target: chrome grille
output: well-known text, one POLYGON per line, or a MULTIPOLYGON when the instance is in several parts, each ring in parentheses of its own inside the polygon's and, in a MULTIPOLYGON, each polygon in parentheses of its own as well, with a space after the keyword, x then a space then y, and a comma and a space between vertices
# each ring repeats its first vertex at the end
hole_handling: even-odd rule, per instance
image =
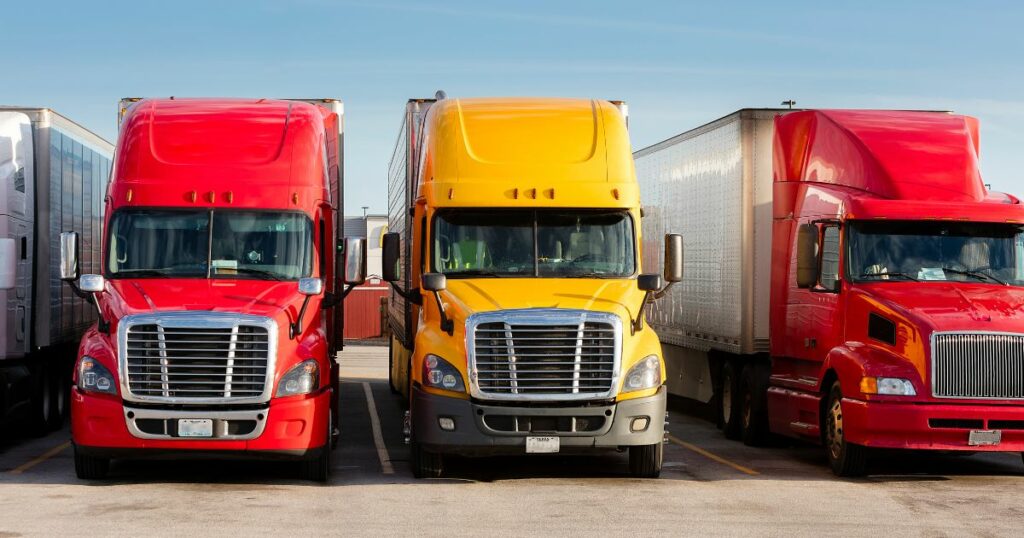
POLYGON ((936 333, 932 338, 932 387, 934 396, 944 398, 987 399, 1024 399, 1024 334, 972 333, 936 333))
POLYGON ((186 312, 147 316, 124 323, 119 331, 123 394, 130 400, 183 403, 233 403, 267 401, 272 379, 275 335, 273 322, 265 318, 209 313, 191 314, 186 312))
POLYGON ((613 395, 617 380, 621 322, 614 316, 590 312, 556 311, 515 311, 484 316, 473 323, 471 354, 472 358, 471 381, 477 397, 504 399, 574 399, 605 397, 613 395))

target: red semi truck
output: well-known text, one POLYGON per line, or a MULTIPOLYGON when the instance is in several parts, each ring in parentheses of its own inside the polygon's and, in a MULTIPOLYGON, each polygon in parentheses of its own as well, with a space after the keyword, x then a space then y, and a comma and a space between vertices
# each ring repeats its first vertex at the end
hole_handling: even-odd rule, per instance
POLYGON ((76 473, 82 478, 103 478, 112 458, 181 455, 301 459, 304 477, 326 481, 336 429, 337 367, 334 357, 341 345, 343 285, 360 283, 365 272, 364 240, 339 242, 342 177, 342 104, 335 100, 144 99, 122 101, 120 134, 105 202, 102 255, 98 273, 79 275, 76 233, 61 236, 61 277, 96 306, 99 318, 81 340, 75 371, 71 411, 76 473), (335 278, 345 264, 345 283, 335 278))
POLYGON ((715 404, 726 436, 757 445, 770 433, 823 443, 833 471, 842 477, 864 474, 871 448, 1024 452, 1024 208, 1016 197, 987 190, 978 169, 979 123, 972 117, 934 112, 824 110, 743 110, 635 153, 645 212, 645 237, 658 237, 666 230, 683 231, 686 253, 685 281, 651 309, 650 322, 664 343, 669 392, 715 404))

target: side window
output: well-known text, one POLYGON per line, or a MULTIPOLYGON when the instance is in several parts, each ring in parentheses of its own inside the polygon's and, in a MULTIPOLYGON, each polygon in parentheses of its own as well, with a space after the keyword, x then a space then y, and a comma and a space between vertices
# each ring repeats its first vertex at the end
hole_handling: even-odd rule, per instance
POLYGON ((820 259, 820 275, 819 282, 821 287, 827 290, 834 291, 838 291, 840 260, 840 235, 838 226, 824 226, 822 233, 822 245, 820 259))
POLYGON ((318 224, 319 242, 319 246, 320 246, 318 254, 319 262, 319 274, 320 278, 326 278, 327 273, 326 266, 326 261, 330 251, 329 244, 326 234, 326 228, 324 219, 321 217, 318 224))
POLYGON ((426 258, 426 235, 427 221, 425 216, 421 218, 420 225, 420 253, 419 253, 421 264, 421 274, 429 272, 428 265, 426 258))

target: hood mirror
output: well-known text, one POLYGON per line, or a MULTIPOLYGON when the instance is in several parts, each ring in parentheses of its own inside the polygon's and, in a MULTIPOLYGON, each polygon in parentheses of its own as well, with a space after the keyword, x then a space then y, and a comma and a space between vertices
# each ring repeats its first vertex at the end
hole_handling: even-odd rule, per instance
POLYGON ((447 315, 442 301, 440 295, 440 291, 446 290, 446 276, 441 273, 424 273, 421 278, 421 287, 425 290, 433 293, 435 298, 440 318, 441 329, 452 336, 454 329, 454 323, 447 315))
POLYGON ((92 274, 81 275, 79 279, 79 287, 82 292, 91 293, 99 293, 104 291, 105 285, 105 279, 102 275, 92 274))
POLYGON ((298 282, 298 292, 307 296, 313 296, 320 295, 323 291, 323 281, 318 278, 301 278, 298 282))

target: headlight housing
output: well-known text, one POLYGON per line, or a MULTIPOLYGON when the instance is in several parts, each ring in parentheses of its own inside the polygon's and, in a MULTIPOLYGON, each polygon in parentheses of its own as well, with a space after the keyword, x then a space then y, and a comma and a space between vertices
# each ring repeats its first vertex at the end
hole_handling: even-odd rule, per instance
POLYGON ((424 359, 423 366, 422 378, 424 386, 457 392, 465 392, 465 385, 461 374, 454 366, 444 359, 438 356, 431 354, 427 354, 424 359))
POLYGON ((871 394, 897 396, 916 396, 916 390, 913 384, 910 380, 902 378, 882 377, 864 377, 861 381, 860 386, 862 394, 871 394))
POLYGON ((319 386, 319 366, 316 360, 312 359, 308 359, 292 367, 280 380, 276 394, 276 397, 281 397, 307 394, 316 390, 319 386))
POLYGON ((116 383, 116 379, 109 370, 105 366, 95 359, 89 356, 84 356, 78 361, 77 374, 77 388, 84 392, 112 394, 117 394, 116 383))
POLYGON ((656 355, 649 355, 631 367, 626 375, 622 392, 626 393, 654 388, 660 386, 662 382, 660 358, 656 355))

